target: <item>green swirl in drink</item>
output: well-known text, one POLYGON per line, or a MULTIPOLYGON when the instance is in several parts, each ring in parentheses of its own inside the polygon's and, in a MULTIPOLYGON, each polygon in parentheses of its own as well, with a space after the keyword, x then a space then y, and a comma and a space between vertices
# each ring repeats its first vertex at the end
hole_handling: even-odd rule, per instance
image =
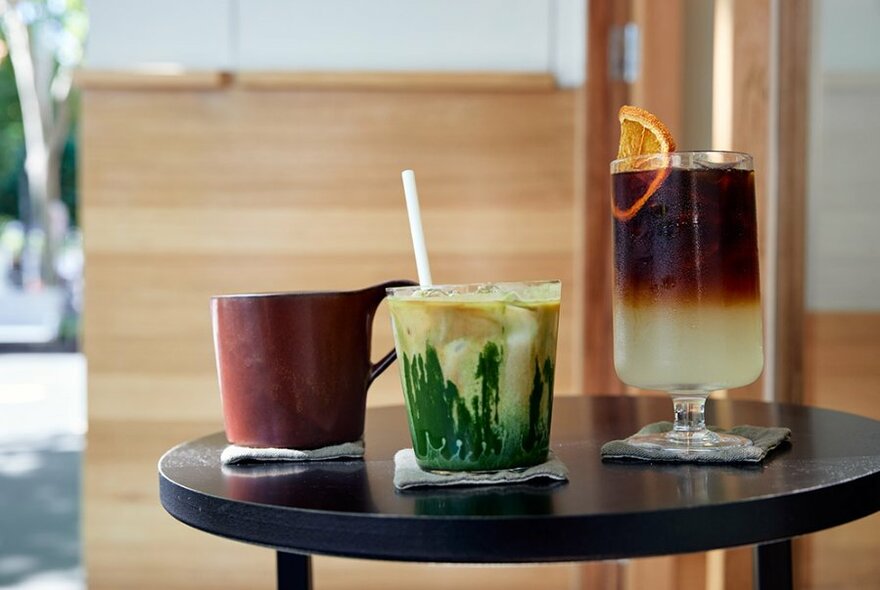
POLYGON ((559 282, 503 283, 487 285, 445 286, 431 289, 407 288, 390 290, 389 303, 415 456, 424 469, 481 471, 531 466, 545 461, 548 449, 552 406, 560 288, 559 282))

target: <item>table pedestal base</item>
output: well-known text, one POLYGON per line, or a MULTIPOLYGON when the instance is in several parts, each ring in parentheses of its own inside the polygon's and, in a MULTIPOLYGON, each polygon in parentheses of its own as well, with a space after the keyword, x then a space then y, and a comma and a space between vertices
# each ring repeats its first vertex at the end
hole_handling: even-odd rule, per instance
POLYGON ((754 590, 792 590, 793 586, 792 563, 792 544, 790 539, 777 542, 756 545, 754 551, 754 590))
POLYGON ((278 551, 277 554, 277 586, 278 590, 311 590, 311 556, 278 551))

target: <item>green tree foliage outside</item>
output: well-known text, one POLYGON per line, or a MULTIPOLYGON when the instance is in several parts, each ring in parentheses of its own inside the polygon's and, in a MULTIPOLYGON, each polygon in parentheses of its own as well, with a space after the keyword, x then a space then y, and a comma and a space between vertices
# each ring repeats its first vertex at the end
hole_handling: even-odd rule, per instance
MULTIPOLYGON (((14 74, 10 60, 5 55, 0 61, 0 219, 6 217, 19 218, 18 192, 24 157, 24 140, 18 96, 14 80, 14 74)), ((1 56, 6 51, 0 51, 1 56)))
MULTIPOLYGON (((20 193, 23 189, 24 138, 18 94, 15 83, 13 67, 6 50, 5 40, 0 29, 0 224, 7 218, 19 219, 23 213, 19 210, 20 193)), ((60 170, 61 198, 69 210, 72 224, 77 225, 76 136, 78 105, 77 96, 72 96, 71 127, 63 151, 60 170)), ((66 15, 60 18, 65 28, 77 37, 84 38, 87 27, 87 21, 82 0, 66 0, 66 15)), ((39 7, 42 2, 33 2, 39 7)))

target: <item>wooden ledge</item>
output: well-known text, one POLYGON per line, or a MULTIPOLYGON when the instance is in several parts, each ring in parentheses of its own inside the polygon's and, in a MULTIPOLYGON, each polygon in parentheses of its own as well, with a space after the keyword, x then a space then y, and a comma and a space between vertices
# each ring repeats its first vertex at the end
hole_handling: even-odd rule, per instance
POLYGON ((232 79, 231 75, 225 72, 217 71, 194 71, 110 70, 99 70, 81 69, 76 71, 74 78, 74 85, 81 89, 155 90, 214 90, 228 86, 232 79))
POLYGON ((550 74, 491 72, 305 72, 253 71, 234 74, 220 71, 209 71, 95 70, 83 69, 76 72, 75 85, 82 89, 161 90, 211 90, 234 86, 251 90, 285 90, 298 89, 321 90, 412 91, 498 92, 550 92, 557 88, 554 77, 550 74))
POLYGON ((880 87, 880 74, 876 71, 861 70, 863 71, 834 71, 824 72, 820 78, 820 83, 830 88, 851 89, 875 89, 880 87))
POLYGON ((399 91, 455 91, 544 92, 556 89, 555 78, 549 74, 490 72, 302 72, 253 71, 237 73, 235 82, 243 88, 265 90, 308 89, 399 91))

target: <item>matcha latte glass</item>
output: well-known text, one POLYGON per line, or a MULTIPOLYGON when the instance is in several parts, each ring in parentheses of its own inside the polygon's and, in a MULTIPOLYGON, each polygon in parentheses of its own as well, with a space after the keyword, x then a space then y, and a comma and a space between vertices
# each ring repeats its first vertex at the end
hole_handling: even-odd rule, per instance
POLYGON ((388 290, 388 301, 415 456, 422 469, 450 471, 487 471, 531 466, 546 461, 549 441, 561 286, 558 281, 392 288, 388 290))

